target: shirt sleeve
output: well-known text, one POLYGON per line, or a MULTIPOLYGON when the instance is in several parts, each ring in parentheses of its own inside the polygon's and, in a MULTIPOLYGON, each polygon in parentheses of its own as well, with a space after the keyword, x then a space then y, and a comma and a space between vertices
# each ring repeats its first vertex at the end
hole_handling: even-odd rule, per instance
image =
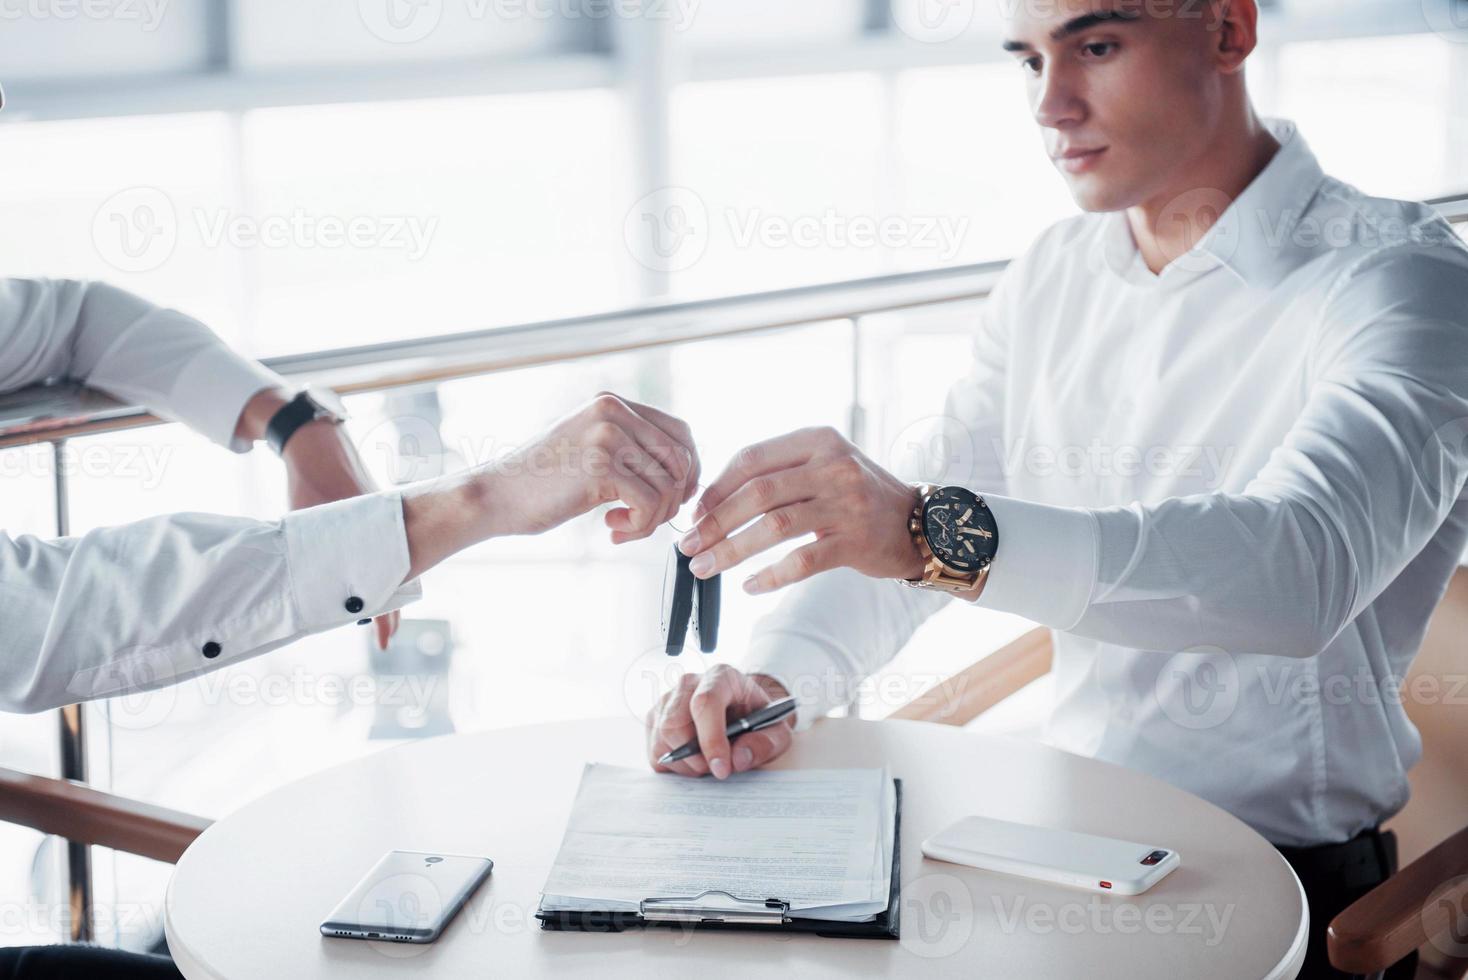
MULTIPOLYGON (((911 589, 898 582, 868 578, 848 569, 838 569, 795 585, 776 611, 756 624, 743 670, 775 677, 798 700, 797 729, 806 729, 818 718, 856 699, 860 683, 896 655, 925 621, 952 600, 945 594, 911 589)), ((943 415, 907 428, 894 455, 903 463, 896 475, 913 483, 958 484, 1005 489, 1003 439, 1006 369, 1013 289, 1023 273, 1024 258, 1011 264, 979 311, 968 372, 949 389, 943 415)))
POLYGON ((94 281, 0 279, 0 390, 11 390, 40 382, 65 379, 83 383, 130 404, 138 404, 163 417, 184 424, 236 452, 248 451, 250 444, 233 436, 248 399, 263 389, 287 386, 283 379, 260 364, 236 354, 202 323, 174 310, 159 308, 124 290, 94 281))
POLYGON ((295 512, 276 523, 197 514, 172 515, 52 541, 0 535, 0 627, 7 639, 0 661, 0 710, 33 712, 72 703, 159 688, 285 646, 301 637, 396 609, 422 594, 417 582, 403 582, 410 566, 400 492, 383 492, 295 512))
POLYGON ((1375 254, 1346 271, 1324 302, 1309 348, 1309 392, 1300 416, 1242 492, 1202 494, 1093 510, 1000 501, 994 512, 1001 531, 1000 551, 979 604, 1023 615, 1047 626, 1112 643, 1169 653, 1210 646, 1235 652, 1308 658, 1319 653, 1423 550, 1462 496, 1468 471, 1468 291, 1468 261, 1459 248, 1438 244, 1375 254))

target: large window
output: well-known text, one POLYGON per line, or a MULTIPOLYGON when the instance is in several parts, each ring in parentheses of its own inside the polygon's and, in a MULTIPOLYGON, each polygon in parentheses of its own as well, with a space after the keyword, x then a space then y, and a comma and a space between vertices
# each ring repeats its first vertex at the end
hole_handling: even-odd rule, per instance
MULTIPOLYGON (((62 6, 17 5, 0 25, 0 58, 13 105, 0 120, 2 267, 8 274, 107 278, 198 315, 252 354, 268 355, 579 314, 661 297, 711 296, 1010 257, 1074 206, 1043 153, 1017 67, 999 51, 997 7, 901 0, 891 9, 858 0, 627 5, 371 0, 354 4, 197 1, 153 8, 145 4, 81 5, 92 14, 62 21, 62 6)), ((1268 7, 1249 81, 1264 112, 1294 117, 1330 172, 1377 194, 1422 197, 1467 191, 1459 164, 1468 150, 1468 45, 1427 12, 1356 2, 1325 16, 1318 4, 1285 3, 1268 7)))

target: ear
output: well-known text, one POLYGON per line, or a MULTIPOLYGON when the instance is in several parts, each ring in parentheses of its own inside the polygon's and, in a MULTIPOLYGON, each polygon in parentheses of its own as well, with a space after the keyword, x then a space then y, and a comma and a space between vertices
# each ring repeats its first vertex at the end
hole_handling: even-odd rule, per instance
POLYGON ((1226 74, 1236 74, 1242 71, 1246 60, 1257 45, 1258 6, 1255 0, 1211 0, 1210 5, 1211 20, 1208 26, 1212 40, 1210 49, 1213 53, 1218 69, 1226 74))

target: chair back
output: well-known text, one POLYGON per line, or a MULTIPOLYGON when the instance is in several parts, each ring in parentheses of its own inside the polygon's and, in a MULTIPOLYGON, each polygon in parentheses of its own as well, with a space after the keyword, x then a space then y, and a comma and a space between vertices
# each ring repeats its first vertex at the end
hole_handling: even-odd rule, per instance
POLYGON ((1421 648, 1410 668, 1403 689, 1407 713, 1420 732, 1423 744, 1421 761, 1408 773, 1412 794, 1404 809, 1384 825, 1398 836, 1400 866, 1404 866, 1468 825, 1468 567, 1458 568, 1432 618, 1421 648))

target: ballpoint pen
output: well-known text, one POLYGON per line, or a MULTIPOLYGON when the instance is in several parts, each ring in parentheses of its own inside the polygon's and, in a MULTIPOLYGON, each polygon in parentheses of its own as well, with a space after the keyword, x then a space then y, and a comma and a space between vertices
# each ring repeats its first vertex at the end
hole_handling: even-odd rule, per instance
MULTIPOLYGON (((744 717, 731 722, 726 727, 726 736, 731 740, 738 735, 759 730, 780 722, 796 710, 797 705, 795 697, 787 697, 772 702, 744 717)), ((662 765, 681 760, 697 754, 702 751, 696 738, 683 745, 664 754, 657 762, 662 765)))

